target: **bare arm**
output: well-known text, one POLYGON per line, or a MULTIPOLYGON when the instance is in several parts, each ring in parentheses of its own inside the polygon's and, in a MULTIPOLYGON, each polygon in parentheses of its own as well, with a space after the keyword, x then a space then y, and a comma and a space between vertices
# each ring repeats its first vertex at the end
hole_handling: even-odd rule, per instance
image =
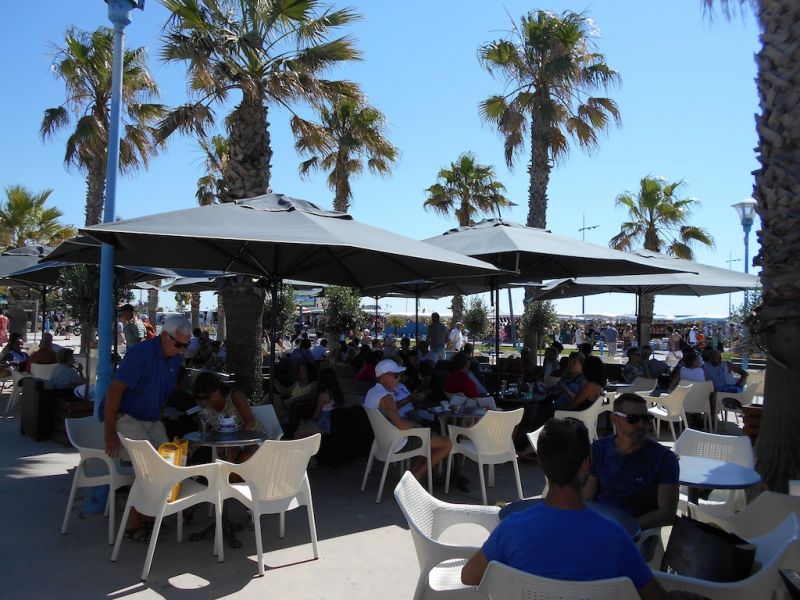
POLYGON ((462 569, 461 574, 461 580, 463 584, 468 585, 475 586, 479 584, 488 566, 488 562, 482 550, 478 550, 469 560, 462 569))
POLYGON ((572 410, 577 407, 585 401, 596 401, 602 391, 597 388, 601 387, 595 383, 587 381, 579 391, 567 404, 564 408, 568 410, 572 410))
POLYGON ((641 529, 672 525, 677 510, 678 504, 679 489, 678 485, 668 484, 662 484, 658 486, 657 494, 658 508, 655 510, 640 516, 638 520, 641 529))
POLYGON ((116 422, 121 404, 122 395, 127 388, 126 384, 118 380, 113 380, 110 385, 106 393, 106 400, 104 408, 104 432, 106 452, 112 458, 118 454, 119 440, 116 430, 116 422))
POLYGON ((738 375, 739 375, 739 379, 736 385, 742 386, 744 385, 748 376, 748 372, 743 369, 739 366, 733 364, 729 362, 728 365, 730 371, 738 375))
POLYGON ((232 393, 232 401, 240 416, 243 422, 243 430, 251 431, 255 429, 257 423, 256 419, 251 410, 241 391, 235 389, 232 393))
POLYGON ((388 394, 380 400, 380 405, 383 412, 387 417, 389 421, 399 429, 403 430, 415 428, 419 426, 417 423, 403 418, 399 415, 394 397, 390 394, 388 394))

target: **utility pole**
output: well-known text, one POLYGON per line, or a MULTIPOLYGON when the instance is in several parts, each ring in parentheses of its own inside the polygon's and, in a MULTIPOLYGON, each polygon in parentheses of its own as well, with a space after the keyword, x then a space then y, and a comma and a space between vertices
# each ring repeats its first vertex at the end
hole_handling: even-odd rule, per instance
MULTIPOLYGON (((732 264, 735 262, 741 262, 742 260, 741 258, 733 259, 732 256, 732 251, 729 251, 729 259, 725 262, 727 262, 729 266, 729 270, 732 270, 732 264)), ((732 295, 733 294, 729 293, 729 318, 732 313, 732 295)))
MULTIPOLYGON (((585 221, 585 211, 582 216, 582 227, 578 229, 582 236, 582 241, 585 241, 585 232, 588 230, 598 229, 599 225, 586 226, 585 221)), ((585 296, 581 297, 582 308, 581 313, 585 315, 585 296)))

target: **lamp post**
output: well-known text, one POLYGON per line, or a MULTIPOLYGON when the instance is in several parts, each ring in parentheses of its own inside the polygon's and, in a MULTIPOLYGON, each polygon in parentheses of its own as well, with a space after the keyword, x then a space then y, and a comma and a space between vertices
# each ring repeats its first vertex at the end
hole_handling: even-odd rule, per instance
MULTIPOLYGON (((585 213, 583 213, 582 218, 582 227, 577 230, 582 233, 582 241, 585 241, 585 231, 595 229, 599 227, 599 225, 595 225, 587 226, 585 224, 585 213)), ((581 299, 582 305, 582 309, 581 313, 585 315, 585 296, 582 296, 581 299)))
MULTIPOLYGON (((739 217, 744 233, 744 272, 749 274, 749 236, 755 217, 757 203, 753 198, 748 198, 732 205, 739 217)), ((743 323, 742 332, 742 368, 746 370, 748 368, 749 360, 746 343, 746 329, 743 323)), ((745 290, 744 297, 744 302, 745 314, 747 314, 748 308, 748 296, 745 290)))
MULTIPOLYGON (((144 0, 105 0, 108 6, 108 18, 114 26, 114 39, 111 100, 109 120, 109 135, 107 151, 106 184, 106 193, 103 217, 103 222, 107 223, 115 220, 116 183, 119 166, 120 120, 122 97, 122 81, 124 50, 124 29, 130 22, 131 12, 136 8, 144 10, 144 0)), ((95 415, 99 413, 100 401, 104 398, 111 379, 111 360, 112 330, 110 326, 114 317, 113 275, 114 255, 112 246, 103 243, 101 251, 99 309, 98 314, 98 355, 97 382, 94 407, 95 415)))
MULTIPOLYGON (((733 259, 731 250, 729 252, 729 259, 725 262, 727 262, 729 266, 729 270, 732 270, 732 264, 735 262, 741 262, 742 260, 741 258, 733 259)), ((729 291, 729 318, 732 313, 732 304, 731 299, 732 295, 729 291)))

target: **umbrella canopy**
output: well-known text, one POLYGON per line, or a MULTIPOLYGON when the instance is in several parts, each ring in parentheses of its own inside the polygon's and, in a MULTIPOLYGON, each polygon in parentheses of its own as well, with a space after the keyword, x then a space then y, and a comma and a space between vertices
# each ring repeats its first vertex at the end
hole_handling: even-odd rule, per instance
POLYGON ((664 273, 648 275, 603 277, 584 277, 563 279, 547 282, 534 296, 538 299, 554 299, 567 298, 612 292, 641 294, 648 293, 667 295, 678 295, 701 296, 742 291, 759 288, 760 284, 758 276, 739 272, 663 255, 646 250, 638 250, 634 254, 657 263, 683 270, 683 272, 664 273))
MULTIPOLYGON (((57 286, 62 269, 76 266, 77 263, 56 261, 49 261, 35 264, 31 266, 9 274, 7 278, 32 286, 57 286)), ((115 275, 125 283, 132 284, 157 279, 173 278, 183 276, 183 272, 151 267, 128 266, 115 268, 115 275)), ((195 274, 195 270, 189 273, 195 274)))
POLYGON ((681 270, 674 266, 654 262, 645 257, 620 251, 554 234, 542 229, 532 228, 500 219, 487 219, 474 225, 452 229, 439 236, 423 241, 442 248, 484 260, 509 271, 517 271, 520 275, 512 279, 538 281, 549 279, 585 276, 601 276, 661 273, 681 270))
POLYGON ((50 249, 37 246, 28 246, 9 250, 0 254, 0 286, 24 286, 24 285, 10 277, 11 274, 21 270, 38 264, 39 260, 50 252, 50 249))
MULTIPOLYGON (((142 265, 177 269, 198 268, 283 279, 288 278, 360 288, 416 279, 432 279, 497 273, 497 269, 489 264, 354 221, 348 214, 324 210, 309 202, 275 194, 266 195, 230 203, 194 208, 91 226, 80 231, 115 247, 115 263, 119 265, 142 265)), ((49 258, 55 260, 79 260, 87 251, 63 254, 58 247, 49 258)))

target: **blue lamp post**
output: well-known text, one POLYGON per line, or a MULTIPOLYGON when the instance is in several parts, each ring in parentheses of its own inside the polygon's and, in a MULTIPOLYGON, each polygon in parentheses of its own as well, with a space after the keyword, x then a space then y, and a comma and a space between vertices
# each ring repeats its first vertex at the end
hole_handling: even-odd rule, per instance
MULTIPOLYGON (((739 217, 744 233, 744 272, 749 274, 749 236, 755 217, 757 203, 753 198, 748 198, 732 205, 739 217)), ((748 368, 749 360, 746 342, 746 330, 743 326, 742 357, 742 368, 746 370, 748 368)), ((745 314, 748 309, 748 299, 747 292, 745 292, 744 299, 745 314)))
MULTIPOLYGON (((122 97, 122 81, 124 50, 124 29, 130 22, 131 12, 136 8, 143 10, 145 0, 105 0, 108 6, 108 17, 114 27, 114 41, 109 135, 107 153, 106 184, 106 194, 104 207, 103 222, 113 222, 115 218, 116 183, 119 166, 120 120, 122 97)), ((114 317, 113 278, 114 255, 112 246, 103 243, 101 252, 99 310, 98 314, 98 359, 95 414, 98 415, 100 400, 104 397, 111 379, 112 321, 114 317)))

